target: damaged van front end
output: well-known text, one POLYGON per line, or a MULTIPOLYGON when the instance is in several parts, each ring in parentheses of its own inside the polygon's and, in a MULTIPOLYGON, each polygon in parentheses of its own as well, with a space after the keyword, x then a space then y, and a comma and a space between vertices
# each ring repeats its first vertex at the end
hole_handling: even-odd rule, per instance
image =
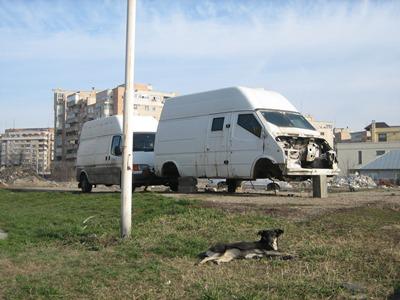
POLYGON ((323 175, 333 176, 339 173, 337 158, 336 153, 325 140, 321 138, 309 137, 277 136, 276 140, 279 146, 281 147, 286 158, 286 162, 282 171, 284 177, 308 176, 323 175))
POLYGON ((339 174, 338 163, 336 153, 329 144, 313 126, 298 112, 272 111, 260 111, 265 122, 264 124, 280 151, 283 159, 279 165, 282 179, 304 179, 313 176, 323 175, 332 176, 339 174))

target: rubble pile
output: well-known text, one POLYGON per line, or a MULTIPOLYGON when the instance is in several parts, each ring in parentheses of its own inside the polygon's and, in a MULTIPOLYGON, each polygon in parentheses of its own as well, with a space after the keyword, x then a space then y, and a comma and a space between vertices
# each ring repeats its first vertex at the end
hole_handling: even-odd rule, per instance
POLYGON ((34 170, 25 168, 18 166, 13 166, 11 167, 0 167, 0 187, 6 187, 11 184, 21 184, 30 183, 34 184, 44 182, 46 181, 42 177, 38 176, 34 170))
POLYGON ((377 185, 371 177, 363 175, 353 174, 355 175, 343 176, 335 176, 330 183, 331 186, 340 188, 341 187, 347 187, 351 190, 353 190, 363 188, 375 188, 378 186, 377 185))

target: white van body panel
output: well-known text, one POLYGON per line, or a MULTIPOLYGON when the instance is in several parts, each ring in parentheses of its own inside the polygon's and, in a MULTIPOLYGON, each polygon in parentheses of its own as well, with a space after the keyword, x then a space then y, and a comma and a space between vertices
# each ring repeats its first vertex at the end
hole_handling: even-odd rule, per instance
POLYGON ((310 125, 308 129, 292 127, 280 127, 266 120, 263 113, 268 112, 276 112, 295 115, 303 118, 294 106, 284 97, 278 93, 261 89, 256 89, 241 87, 233 87, 172 98, 166 101, 161 115, 155 142, 155 171, 158 176, 163 176, 163 166, 170 161, 177 167, 180 176, 220 178, 254 179, 256 169, 260 167, 256 164, 263 160, 275 168, 273 174, 269 174, 267 170, 263 176, 272 176, 283 177, 292 176, 333 175, 338 172, 335 154, 320 134, 310 125), (310 167, 314 160, 324 161, 325 156, 331 156, 323 163, 329 163, 333 167, 310 167), (250 128, 246 125, 244 120, 248 120, 250 128), (297 160, 292 158, 298 154, 297 160))
MULTIPOLYGON (((114 155, 111 148, 113 137, 118 136, 122 136, 123 132, 123 118, 119 115, 109 117, 86 122, 82 128, 77 156, 77 179, 79 180, 80 173, 84 172, 87 176, 91 184, 119 184, 119 179, 120 169, 122 165, 122 156, 114 155)), ((158 124, 157 120, 148 116, 133 116, 133 134, 140 133, 156 133, 158 124)), ((154 152, 133 151, 133 164, 140 165, 148 165, 152 170, 154 167, 154 152)), ((141 173, 141 171, 137 171, 133 173, 141 173)))

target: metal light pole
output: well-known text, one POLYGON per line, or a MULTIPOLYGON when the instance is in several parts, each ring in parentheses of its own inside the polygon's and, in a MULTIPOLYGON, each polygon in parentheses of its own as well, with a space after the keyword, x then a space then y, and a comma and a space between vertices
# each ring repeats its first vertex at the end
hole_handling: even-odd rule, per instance
POLYGON ((133 109, 134 87, 134 60, 135 38, 135 26, 136 4, 136 0, 127 0, 127 20, 126 43, 125 81, 125 91, 123 111, 123 155, 121 175, 121 237, 125 239, 130 237, 131 233, 132 198, 132 172, 133 156, 132 152, 133 148, 133 136, 132 121, 133 109))

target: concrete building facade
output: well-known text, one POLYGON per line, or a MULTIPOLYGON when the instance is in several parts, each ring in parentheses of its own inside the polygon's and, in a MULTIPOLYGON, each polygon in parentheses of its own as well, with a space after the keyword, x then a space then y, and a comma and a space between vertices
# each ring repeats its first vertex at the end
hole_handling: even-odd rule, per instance
MULTIPOLYGON (((65 160, 75 162, 79 142, 79 138, 82 126, 86 121, 90 120, 89 115, 88 107, 92 107, 96 101, 96 92, 97 91, 93 90, 88 92, 84 92, 80 91, 72 94, 67 97, 65 129, 66 138, 65 141, 65 147, 66 151, 65 160)), ((93 115, 93 112, 90 113, 93 115)))
POLYGON ((400 150, 400 126, 390 126, 384 122, 377 122, 373 121, 367 126, 366 126, 364 131, 352 132, 347 129, 335 129, 335 137, 336 147, 339 164, 341 171, 341 175, 346 175, 364 167, 367 164, 392 150, 400 150))
POLYGON ((348 141, 352 139, 351 138, 350 130, 347 126, 346 128, 334 128, 334 143, 339 143, 344 141, 348 141))
POLYGON ((368 132, 370 142, 393 142, 400 141, 400 126, 390 126, 384 122, 378 122, 372 121, 372 123, 366 127, 365 126, 365 131, 368 132))
POLYGON ((38 174, 43 175, 50 174, 51 162, 53 158, 54 150, 53 152, 54 144, 54 128, 24 128, 22 129, 6 129, 4 135, 1 136, 0 145, 1 143, 0 158, 0 166, 21 166, 35 170, 38 174))
POLYGON ((321 134, 327 141, 332 148, 333 148, 334 144, 334 133, 333 128, 334 130, 333 122, 319 121, 315 120, 311 115, 306 115, 305 117, 321 134))
POLYGON ((74 91, 65 90, 59 89, 53 89, 54 97, 54 132, 55 136, 54 149, 54 159, 57 161, 64 159, 66 154, 66 149, 64 145, 66 144, 66 132, 65 132, 67 104, 67 97, 76 92, 74 91))
MULTIPOLYGON (((153 90, 152 85, 146 84, 135 84, 135 95, 133 103, 134 106, 133 109, 135 115, 146 116, 151 116, 158 120, 159 120, 164 103, 168 98, 175 97, 177 93, 169 93, 161 92, 153 90)), ((113 89, 112 100, 113 108, 112 113, 118 115, 123 114, 123 102, 125 90, 124 84, 113 89)))
POLYGON ((341 171, 341 175, 347 175, 355 170, 360 168, 376 159, 378 157, 392 150, 396 150, 400 149, 400 141, 396 142, 351 142, 337 143, 336 146, 337 155, 339 163, 339 167, 341 171))

